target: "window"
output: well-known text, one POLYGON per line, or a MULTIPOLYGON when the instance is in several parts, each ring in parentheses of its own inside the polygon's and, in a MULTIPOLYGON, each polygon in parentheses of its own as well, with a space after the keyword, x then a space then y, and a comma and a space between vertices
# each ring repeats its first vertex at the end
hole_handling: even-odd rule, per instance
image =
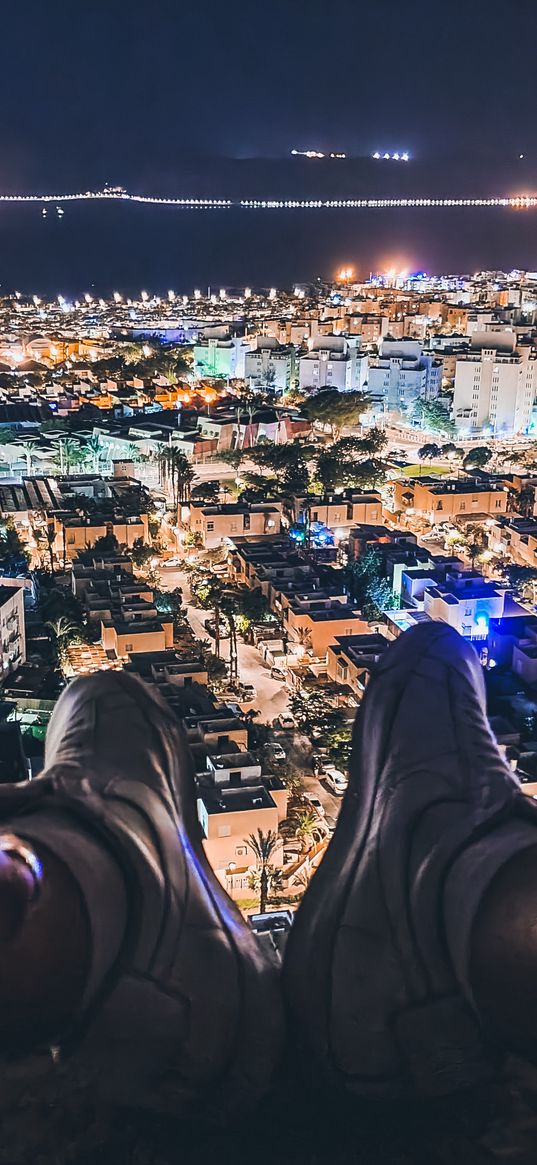
POLYGON ((501 499, 496 499, 495 504, 495 508, 501 508, 501 499))
POLYGON ((125 646, 125 651, 128 652, 132 652, 133 650, 133 644, 131 643, 126 643, 125 646))
POLYGON ((465 607, 464 612, 464 616, 467 617, 471 617, 472 615, 472 608, 470 607, 465 607))
POLYGON ((244 514, 243 519, 243 527, 245 530, 250 529, 250 520, 251 522, 250 514, 244 514))
POLYGON ((312 520, 315 522, 319 521, 318 520, 318 511, 314 511, 312 514, 312 520))
POLYGON ((231 832, 231 826, 222 824, 218 826, 218 837, 225 837, 230 836, 231 832))
POLYGON ((214 522, 210 521, 208 521, 206 526, 207 532, 211 532, 214 531, 214 522))
POLYGON ((466 507, 466 503, 461 501, 460 505, 460 509, 461 511, 465 511, 466 507))
POLYGON ((245 846, 238 846, 235 850, 236 856, 242 857, 246 857, 247 855, 247 847, 245 846))

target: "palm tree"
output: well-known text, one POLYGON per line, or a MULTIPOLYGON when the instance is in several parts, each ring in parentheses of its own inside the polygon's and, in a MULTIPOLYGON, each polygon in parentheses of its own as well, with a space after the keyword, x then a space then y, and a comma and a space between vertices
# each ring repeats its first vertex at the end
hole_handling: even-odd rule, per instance
POLYGON ((97 476, 100 471, 100 465, 103 448, 101 437, 98 433, 94 433, 86 442, 86 449, 92 460, 93 466, 93 471, 97 476))
POLYGON ((38 443, 37 438, 31 438, 19 443, 19 447, 26 460, 26 471, 27 477, 31 475, 33 466, 32 461, 35 450, 38 443))
POLYGON ((258 828, 257 835, 253 834, 249 835, 247 842, 255 856, 260 878, 260 898, 259 909, 261 914, 266 912, 266 908, 269 889, 271 859, 278 845, 279 841, 277 834, 272 830, 265 834, 258 828))
POLYGON ((73 468, 80 467, 86 459, 87 455, 84 447, 81 442, 75 439, 68 437, 59 442, 61 452, 60 455, 63 459, 63 471, 68 477, 73 468))
POLYGON ((76 623, 64 616, 60 616, 57 618, 46 623, 51 631, 55 642, 57 654, 60 661, 66 648, 69 644, 80 640, 80 630, 76 623))
POLYGON ((297 817, 297 821, 295 829, 295 835, 300 841, 304 849, 311 848, 311 844, 315 838, 319 838, 321 832, 319 828, 318 819, 315 814, 308 812, 304 812, 297 817))
POLYGON ((190 494, 190 486, 194 476, 194 472, 185 454, 178 450, 171 449, 175 471, 175 478, 177 485, 178 502, 184 504, 189 500, 190 494))

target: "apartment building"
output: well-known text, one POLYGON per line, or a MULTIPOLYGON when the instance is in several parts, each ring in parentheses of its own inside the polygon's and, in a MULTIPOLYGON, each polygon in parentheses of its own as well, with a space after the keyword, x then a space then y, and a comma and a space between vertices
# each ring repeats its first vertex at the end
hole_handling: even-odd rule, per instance
POLYGON ((443 363, 432 354, 424 352, 422 345, 417 339, 391 340, 383 339, 378 357, 371 357, 369 362, 368 391, 374 401, 380 403, 383 411, 398 412, 407 410, 420 396, 429 399, 438 396, 442 386, 443 363))
POLYGON ((298 387, 316 391, 326 388, 334 388, 342 391, 362 388, 367 377, 368 361, 367 354, 361 350, 355 338, 338 335, 324 335, 318 334, 310 342, 310 350, 299 357, 298 387))
POLYGON ((513 332, 500 332, 496 335, 492 332, 474 336, 471 351, 460 356, 456 361, 454 385, 453 416, 459 431, 490 431, 495 435, 525 433, 529 427, 537 394, 537 356, 530 345, 515 347, 516 337, 513 332))
POLYGON ((336 683, 349 688, 359 702, 361 700, 370 677, 382 655, 390 643, 386 637, 377 633, 337 637, 335 643, 329 646, 327 652, 327 672, 329 679, 336 683))
POLYGON ((294 345, 280 345, 275 338, 268 336, 258 336, 244 354, 244 376, 254 388, 260 388, 271 389, 277 392, 284 393, 294 386, 297 374, 296 369, 296 350, 294 345))
POLYGON ((201 536, 203 547, 207 549, 216 547, 225 539, 232 539, 236 536, 248 536, 255 538, 261 535, 272 535, 279 534, 281 527, 281 502, 253 503, 237 503, 208 505, 200 502, 190 502, 185 512, 185 520, 188 530, 201 536))
POLYGON ((356 490, 348 489, 338 493, 332 493, 319 496, 309 495, 292 499, 289 517, 292 522, 308 524, 319 523, 330 529, 336 538, 346 537, 350 529, 358 524, 374 524, 382 521, 382 499, 380 493, 373 491, 367 493, 356 490))
POLYGON ((394 482, 394 507, 396 511, 414 512, 424 517, 433 524, 460 518, 471 520, 484 515, 496 516, 506 512, 508 504, 508 489, 504 484, 481 481, 477 479, 441 479, 431 475, 418 478, 399 479, 394 482))
POLYGON ((300 645, 303 650, 318 659, 325 660, 330 645, 336 642, 338 636, 344 635, 348 636, 367 633, 369 629, 367 621, 363 619, 360 611, 349 603, 345 596, 313 590, 299 593, 286 594, 282 590, 282 619, 284 630, 292 642, 300 645))
POLYGON ((138 538, 147 543, 149 534, 147 513, 129 516, 118 511, 112 516, 96 513, 85 516, 71 514, 53 514, 52 519, 55 537, 54 542, 54 550, 58 557, 72 560, 79 553, 92 548, 99 539, 109 536, 115 537, 120 545, 124 545, 131 549, 138 538))
POLYGON ((2 580, 0 587, 0 642, 1 646, 0 667, 0 677, 2 681, 26 661, 26 647, 24 601, 24 587, 16 584, 16 580, 8 580, 16 585, 6 585, 6 580, 2 580))

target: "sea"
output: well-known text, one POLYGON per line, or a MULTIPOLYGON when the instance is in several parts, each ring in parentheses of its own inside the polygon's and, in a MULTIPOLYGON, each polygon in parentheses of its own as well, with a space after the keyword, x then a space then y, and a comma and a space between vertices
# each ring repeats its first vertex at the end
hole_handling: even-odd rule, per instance
POLYGON ((184 295, 197 288, 288 286, 332 277, 341 265, 351 265, 359 279, 392 268, 440 274, 471 274, 479 270, 537 269, 537 211, 488 208, 429 208, 365 210, 347 209, 197 209, 105 202, 49 204, 45 217, 39 204, 0 204, 0 295, 17 290, 49 297, 60 294, 73 298, 87 291, 107 296, 115 290, 134 295, 142 289, 161 295, 172 289, 184 295))

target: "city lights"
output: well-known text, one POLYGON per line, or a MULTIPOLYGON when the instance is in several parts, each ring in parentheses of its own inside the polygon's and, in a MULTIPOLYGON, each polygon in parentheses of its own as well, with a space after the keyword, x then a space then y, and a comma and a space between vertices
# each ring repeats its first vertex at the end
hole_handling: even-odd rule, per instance
MULTIPOLYGON (((485 208, 532 209, 537 206, 537 195, 531 194, 474 198, 463 196, 376 198, 350 199, 291 199, 257 198, 253 199, 181 198, 150 196, 109 191, 86 192, 86 193, 14 195, 0 194, 0 203, 38 203, 84 201, 108 201, 119 200, 146 205, 171 206, 181 209, 204 209, 233 208, 260 210, 295 209, 381 209, 404 208, 485 208)), ((399 154, 399 161, 409 161, 409 154, 399 154)), ((394 157, 390 154, 378 155, 388 160, 394 157)))

